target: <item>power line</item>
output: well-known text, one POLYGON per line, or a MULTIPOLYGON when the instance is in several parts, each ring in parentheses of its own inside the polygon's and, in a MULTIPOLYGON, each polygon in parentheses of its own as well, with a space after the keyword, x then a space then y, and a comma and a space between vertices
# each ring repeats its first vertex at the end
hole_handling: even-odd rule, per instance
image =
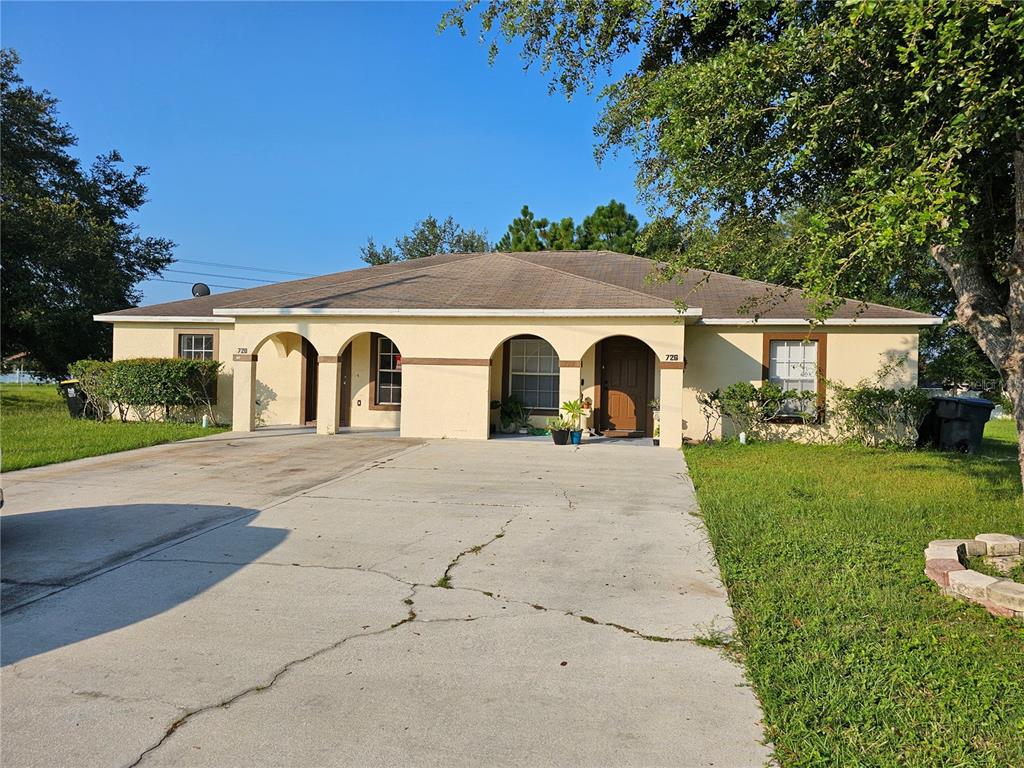
MULTIPOLYGON (((151 278, 147 278, 147 280, 152 280, 173 283, 188 285, 194 285, 195 282, 170 279, 166 278, 155 277, 151 278)), ((244 290, 245 287, 214 284, 207 283, 208 287, 222 288, 232 290, 244 290)))
POLYGON ((189 274, 209 277, 226 278, 253 282, 272 283, 272 280, 247 277, 239 275, 233 275, 210 273, 188 270, 165 269, 164 271, 169 272, 183 274, 189 274))
POLYGON ((231 264, 188 259, 174 259, 178 263, 186 263, 240 270, 251 271, 256 271, 279 274, 300 276, 303 277, 315 277, 316 275, 309 273, 303 273, 299 272, 248 266, 240 266, 231 264))

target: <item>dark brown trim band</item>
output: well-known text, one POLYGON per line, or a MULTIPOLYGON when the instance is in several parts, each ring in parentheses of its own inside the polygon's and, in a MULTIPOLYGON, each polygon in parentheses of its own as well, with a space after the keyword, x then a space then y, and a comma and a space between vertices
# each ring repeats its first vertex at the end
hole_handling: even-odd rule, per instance
POLYGON ((318 363, 325 364, 323 363, 334 364, 340 362, 341 358, 340 356, 336 356, 318 355, 318 363))
POLYGON ((233 354, 233 361, 238 362, 257 362, 258 358, 258 354, 233 354))
POLYGON ((684 370, 684 362, 660 362, 660 368, 663 370, 684 370))
POLYGON ((402 363, 403 367, 407 365, 468 366, 490 366, 491 362, 490 359, 462 358, 410 358, 402 357, 402 363))
POLYGON ((582 368, 582 360, 559 360, 559 368, 582 368))

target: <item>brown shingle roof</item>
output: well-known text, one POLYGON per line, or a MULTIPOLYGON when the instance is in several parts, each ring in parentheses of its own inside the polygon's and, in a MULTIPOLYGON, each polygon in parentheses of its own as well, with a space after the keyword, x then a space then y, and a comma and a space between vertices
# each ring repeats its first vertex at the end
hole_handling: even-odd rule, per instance
MULTIPOLYGON (((432 257, 346 271, 328 275, 113 312, 108 316, 119 318, 168 316, 213 317, 213 310, 282 309, 343 309, 532 310, 671 309, 682 303, 700 309, 705 320, 750 319, 807 319, 811 314, 807 299, 797 290, 703 270, 689 270, 674 281, 662 282, 653 279, 658 265, 648 259, 605 251, 443 254, 432 257)), ((914 321, 928 319, 929 315, 881 305, 847 301, 832 315, 837 319, 863 318, 914 321)))

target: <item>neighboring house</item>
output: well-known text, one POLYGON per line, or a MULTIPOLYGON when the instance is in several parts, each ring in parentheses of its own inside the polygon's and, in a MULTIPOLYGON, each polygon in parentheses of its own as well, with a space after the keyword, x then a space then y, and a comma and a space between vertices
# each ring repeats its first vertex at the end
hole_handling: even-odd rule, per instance
POLYGON ((655 428, 650 400, 660 399, 660 444, 672 448, 705 434, 696 394, 743 381, 776 380, 785 387, 823 392, 822 376, 850 384, 873 375, 887 356, 906 355, 902 385, 916 384, 919 327, 939 322, 930 315, 850 300, 823 324, 810 328, 808 303, 797 290, 691 269, 677 283, 652 280, 657 264, 644 258, 602 251, 563 252, 448 254, 109 313, 95 318, 113 324, 115 359, 151 356, 199 357, 224 361, 218 388, 218 414, 241 432, 263 425, 316 423, 319 433, 334 433, 341 427, 399 428, 405 437, 488 438, 498 417, 491 404, 514 393, 526 403, 539 423, 567 400, 590 396, 594 405, 590 427, 612 435, 650 436, 655 428))

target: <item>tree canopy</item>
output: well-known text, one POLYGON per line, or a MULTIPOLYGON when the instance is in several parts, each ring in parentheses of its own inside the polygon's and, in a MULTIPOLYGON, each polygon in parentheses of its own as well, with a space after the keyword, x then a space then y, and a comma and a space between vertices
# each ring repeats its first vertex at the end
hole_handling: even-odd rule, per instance
POLYGON ((593 213, 585 217, 577 232, 577 242, 580 248, 591 250, 607 250, 623 253, 632 254, 639 229, 638 219, 628 212, 625 205, 612 199, 607 205, 599 205, 593 213))
POLYGON ((577 227, 571 217, 554 220, 536 217, 527 205, 523 206, 519 216, 513 219, 505 233, 496 245, 498 251, 581 250, 611 250, 623 253, 633 253, 639 227, 638 219, 628 212, 625 205, 612 199, 607 205, 600 205, 577 227))
POLYGON ((88 357, 109 357, 111 345, 110 329, 91 320, 93 315, 136 305, 140 299, 137 283, 163 269, 172 259, 173 243, 167 239, 141 236, 129 217, 146 202, 145 166, 123 170, 123 159, 117 151, 107 152, 86 169, 68 151, 78 143, 69 126, 59 120, 56 97, 25 85, 18 72, 19 57, 13 50, 0 50, 0 145, 4 157, 0 174, 2 230, 0 244, 3 256, 2 289, 2 355, 26 352, 38 371, 55 376, 65 375, 69 362, 88 357))
POLYGON ((442 253, 463 253, 485 251, 489 248, 486 233, 461 227, 451 216, 440 222, 431 214, 424 219, 415 223, 410 233, 396 239, 393 246, 378 246, 370 236, 366 245, 360 249, 363 261, 371 266, 424 257, 442 253))
POLYGON ((1024 4, 1013 0, 907 0, 903 2, 841 2, 688 0, 574 3, 563 0, 469 0, 443 17, 442 24, 464 30, 467 18, 478 8, 483 37, 496 55, 502 41, 517 44, 528 65, 538 64, 552 86, 571 96, 599 85, 605 108, 597 126, 599 156, 625 148, 637 157, 637 184, 652 212, 681 222, 684 244, 672 261, 671 272, 708 264, 726 243, 738 254, 760 254, 767 271, 777 262, 814 296, 818 317, 827 316, 842 296, 883 296, 888 285, 909 284, 933 268, 951 290, 956 324, 970 333, 1001 376, 1024 431, 1024 4), (806 223, 780 239, 777 228, 796 214, 806 223))

